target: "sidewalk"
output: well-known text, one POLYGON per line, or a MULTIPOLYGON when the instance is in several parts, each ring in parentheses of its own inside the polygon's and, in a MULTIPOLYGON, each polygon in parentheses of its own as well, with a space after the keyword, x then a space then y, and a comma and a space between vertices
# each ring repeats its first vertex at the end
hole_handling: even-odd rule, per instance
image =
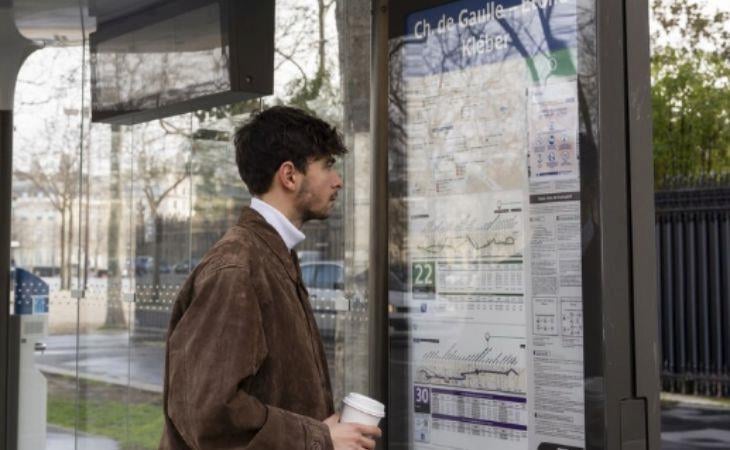
POLYGON ((730 446, 730 401, 726 399, 718 399, 685 395, 662 393, 662 421, 661 446, 662 450, 727 450, 730 446))
MULTIPOLYGON (((75 439, 73 430, 69 430, 51 425, 47 425, 46 450, 76 450, 75 439)), ((116 442, 108 438, 100 437, 79 433, 78 438, 78 449, 108 450, 118 450, 119 446, 116 442)))

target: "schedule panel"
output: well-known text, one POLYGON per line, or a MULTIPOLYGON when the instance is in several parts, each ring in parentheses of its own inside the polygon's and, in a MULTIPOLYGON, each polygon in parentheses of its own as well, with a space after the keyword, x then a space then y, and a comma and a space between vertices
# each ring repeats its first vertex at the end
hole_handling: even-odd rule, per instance
POLYGON ((585 429, 581 215, 578 74, 579 13, 575 0, 513 0, 479 1, 466 0, 413 9, 405 14, 391 16, 389 50, 390 279, 389 293, 391 333, 391 413, 408 418, 390 422, 392 448, 509 450, 584 449, 585 429))

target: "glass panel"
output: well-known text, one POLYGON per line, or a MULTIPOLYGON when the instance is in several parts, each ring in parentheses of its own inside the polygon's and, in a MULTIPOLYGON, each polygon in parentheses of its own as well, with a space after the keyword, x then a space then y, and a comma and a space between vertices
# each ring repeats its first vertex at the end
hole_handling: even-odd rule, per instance
POLYGON ((124 187, 129 185, 128 174, 123 173, 124 149, 118 132, 105 125, 90 125, 85 104, 84 139, 82 149, 83 164, 81 206, 81 239, 79 243, 83 269, 79 275, 79 285, 84 297, 79 301, 77 422, 77 449, 108 448, 126 442, 129 338, 127 323, 129 318, 125 300, 125 289, 129 289, 130 276, 122 271, 121 262, 124 258, 124 250, 129 244, 130 234, 125 221, 125 205, 128 201, 124 187))
MULTIPOLYGON (((339 128, 351 153, 337 165, 346 186, 329 220, 305 224, 307 239, 298 249, 316 318, 324 340, 337 404, 348 391, 367 393, 367 300, 370 178, 369 65, 370 17, 370 1, 318 2, 293 0, 277 2, 276 94, 268 98, 127 127, 88 123, 88 106, 80 104, 82 88, 90 100, 89 86, 81 81, 82 47, 50 48, 34 54, 25 65, 16 96, 16 151, 12 229, 14 266, 36 273, 49 287, 49 315, 42 315, 42 298, 14 308, 37 307, 35 317, 44 322, 46 352, 27 350, 48 381, 47 399, 40 374, 34 386, 38 408, 47 408, 47 416, 30 401, 22 404, 21 412, 48 429, 48 448, 157 448, 162 428, 161 390, 164 367, 164 341, 173 302, 182 283, 207 251, 237 219, 241 209, 251 199, 237 172, 231 138, 237 126, 255 109, 284 102, 312 111, 339 128), (84 121, 83 144, 79 124, 84 121)), ((45 442, 45 435, 38 431, 36 438, 45 442)))
POLYGON ((49 48, 37 52, 28 59, 20 72, 15 101, 14 161, 11 252, 16 291, 11 298, 15 300, 12 322, 21 325, 15 335, 20 357, 19 411, 20 441, 28 448, 45 448, 47 441, 73 446, 75 438, 76 416, 76 371, 78 314, 77 301, 71 293, 78 285, 79 157, 80 71, 81 51, 77 48, 49 48))
MULTIPOLYGON (((389 118, 390 214, 390 248, 391 399, 390 412, 391 448, 525 449, 585 447, 581 250, 581 193, 579 155, 578 63, 579 7, 575 0, 523 2, 508 0, 483 3, 465 0, 456 2, 427 2, 395 9, 391 16, 389 118)), ((590 35, 592 20, 584 30, 590 35)))
POLYGON ((317 272, 317 277, 314 285, 319 288, 330 289, 335 289, 342 284, 343 274, 343 270, 340 265, 328 264, 321 264, 317 272))
POLYGON ((164 371, 164 349, 167 326, 176 293, 194 264, 190 259, 191 196, 190 163, 192 152, 192 115, 187 114, 126 128, 125 136, 131 143, 133 227, 134 231, 133 256, 135 288, 135 302, 131 305, 133 319, 130 323, 129 388, 128 418, 129 426, 128 445, 132 448, 156 449, 163 429, 162 402, 162 391, 164 371))
POLYGON ((342 251, 336 259, 344 264, 344 289, 337 287, 331 291, 331 306, 335 311, 334 362, 331 366, 335 404, 338 410, 342 398, 350 392, 368 393, 370 375, 368 356, 368 281, 371 271, 369 254, 371 202, 370 197, 371 178, 370 72, 369 64, 371 53, 371 2, 367 0, 350 0, 337 3, 337 36, 339 52, 337 56, 338 67, 332 71, 339 76, 338 82, 341 87, 337 101, 340 116, 338 123, 350 151, 343 161, 341 169, 345 186, 341 196, 342 218, 337 230, 339 234, 333 234, 331 238, 339 239, 342 251))
POLYGON ((308 263, 303 263, 301 267, 302 272, 302 276, 304 284, 308 287, 315 287, 315 280, 316 268, 317 270, 316 264, 308 263))
MULTIPOLYGON (((230 116, 218 118, 208 112, 199 112, 196 116, 204 120, 195 123, 191 130, 192 144, 191 168, 193 176, 189 179, 190 191, 189 206, 191 210, 190 238, 191 242, 188 259, 178 264, 176 272, 186 274, 194 268, 203 256, 223 235, 237 221, 242 207, 249 204, 251 197, 240 178, 235 161, 235 155, 231 141, 238 120, 230 116)), ((240 111, 251 109, 256 102, 238 106, 240 111)))

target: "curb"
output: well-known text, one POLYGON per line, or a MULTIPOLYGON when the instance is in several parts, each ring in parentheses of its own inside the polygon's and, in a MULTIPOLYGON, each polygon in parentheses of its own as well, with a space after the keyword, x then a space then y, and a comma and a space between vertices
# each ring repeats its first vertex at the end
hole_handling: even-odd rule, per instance
POLYGON ((660 399, 662 403, 676 403, 683 406, 700 407, 711 409, 721 409, 730 411, 730 399, 722 397, 722 400, 718 398, 695 396, 691 395, 661 392, 660 395, 660 399))
MULTIPOLYGON (((114 378, 101 375, 95 375, 82 372, 78 372, 78 377, 82 379, 127 387, 142 391, 163 394, 163 387, 158 385, 138 382, 128 382, 124 379, 114 378)), ((43 373, 65 376, 75 378, 77 375, 76 371, 72 370, 62 369, 57 367, 45 365, 36 365, 36 368, 43 373)))

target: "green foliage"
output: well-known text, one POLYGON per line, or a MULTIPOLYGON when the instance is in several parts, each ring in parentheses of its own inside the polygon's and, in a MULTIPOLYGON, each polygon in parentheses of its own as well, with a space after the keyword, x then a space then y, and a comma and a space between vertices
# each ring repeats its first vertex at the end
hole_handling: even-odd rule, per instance
POLYGON ((677 183, 678 178, 690 182, 694 179, 719 176, 730 172, 730 91, 729 36, 724 24, 729 14, 725 12, 708 12, 690 0, 679 0, 671 2, 655 0, 651 6, 658 26, 653 35, 654 45, 651 62, 655 181, 658 188, 677 183))
POLYGON ((86 396, 77 404, 72 388, 71 379, 66 377, 50 376, 47 409, 47 424, 71 430, 78 426, 78 432, 106 437, 117 441, 122 450, 157 449, 164 425, 164 420, 160 394, 149 393, 133 395, 136 398, 128 398, 125 387, 105 383, 82 380, 86 396))
POLYGON ((714 53, 696 53, 697 59, 690 59, 673 49, 667 49, 654 57, 652 73, 655 79, 652 91, 655 173, 656 178, 660 183, 679 176, 693 178, 707 175, 727 173, 730 166, 730 89, 726 80, 730 74, 729 64, 714 53))
POLYGON ((330 76, 327 70, 319 70, 312 79, 308 80, 304 78, 295 79, 289 86, 289 94, 291 97, 289 101, 291 105, 313 112, 309 107, 308 102, 316 99, 319 97, 324 85, 329 83, 330 76))

